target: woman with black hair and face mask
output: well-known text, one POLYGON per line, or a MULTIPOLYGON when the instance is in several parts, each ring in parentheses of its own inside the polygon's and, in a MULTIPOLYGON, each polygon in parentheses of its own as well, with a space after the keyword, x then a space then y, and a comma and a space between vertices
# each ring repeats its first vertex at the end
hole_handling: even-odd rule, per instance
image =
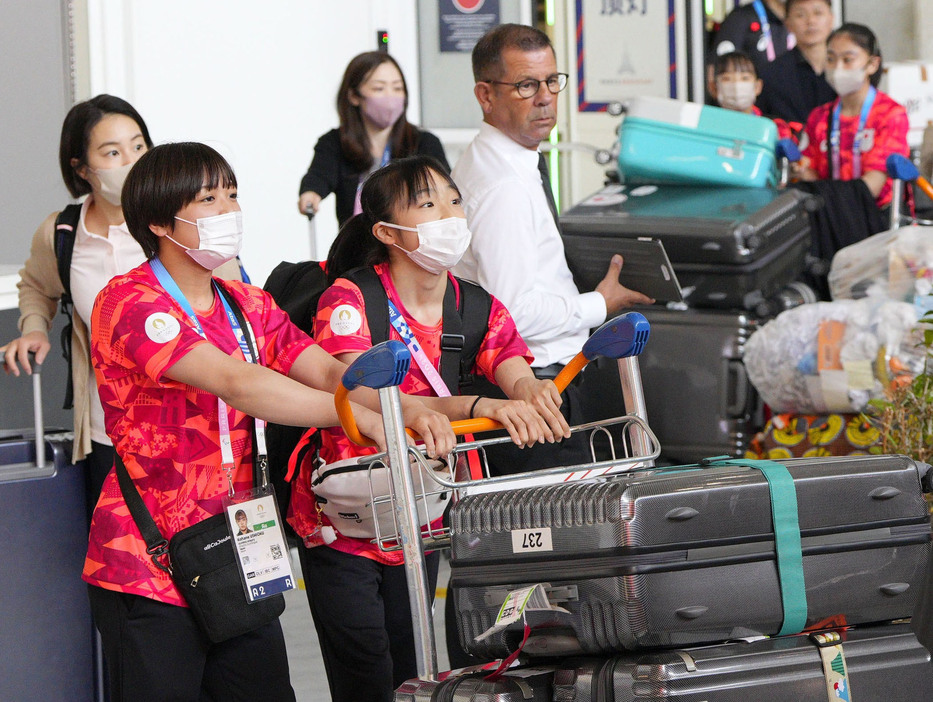
MULTIPOLYGON (((154 145, 145 122, 132 105, 117 96, 102 94, 73 106, 64 119, 60 138, 59 163, 64 184, 73 198, 84 197, 73 233, 74 243, 70 268, 70 291, 74 306, 70 343, 70 354, 74 415, 73 462, 85 459, 88 488, 88 513, 93 509, 105 477, 113 463, 113 447, 105 431, 103 414, 89 359, 88 326, 95 296, 113 276, 124 273, 145 261, 145 255, 126 227, 121 202, 122 185, 134 163, 154 145)), ((52 347, 48 337, 58 302, 66 292, 59 274, 55 242, 56 223, 59 211, 47 216, 33 236, 31 250, 18 282, 21 336, 0 348, 6 372, 19 375, 21 365, 28 375, 33 371, 27 354, 35 352, 35 362, 41 365, 52 347)), ((219 277, 237 279, 241 276, 236 261, 218 270, 219 277)))
POLYGON ((314 157, 307 172, 301 181, 298 208, 302 214, 312 215, 316 213, 323 198, 332 193, 336 194, 336 214, 340 226, 360 211, 359 194, 362 184, 371 172, 395 159, 418 154, 432 156, 439 161, 446 171, 450 171, 442 145, 436 136, 409 123, 405 114, 408 104, 407 85, 398 63, 387 53, 376 51, 360 54, 352 59, 346 68, 336 100, 340 126, 324 134, 316 144, 314 157))
POLYGON ((891 184, 886 172, 886 160, 893 152, 909 156, 907 137, 909 125, 906 109, 877 88, 882 72, 881 51, 874 33, 867 26, 847 22, 831 33, 827 42, 826 79, 840 97, 814 109, 809 116, 806 127, 807 144, 797 174, 800 180, 809 181, 826 179, 843 180, 861 179, 869 189, 879 207, 886 207, 891 202, 891 184))

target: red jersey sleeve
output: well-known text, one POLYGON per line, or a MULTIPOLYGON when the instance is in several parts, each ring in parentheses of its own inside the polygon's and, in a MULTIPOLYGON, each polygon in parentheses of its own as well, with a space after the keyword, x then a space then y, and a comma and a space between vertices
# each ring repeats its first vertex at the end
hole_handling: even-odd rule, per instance
POLYGON ((862 171, 877 170, 886 173, 886 160, 892 153, 899 153, 905 156, 909 156, 909 149, 907 141, 909 122, 906 110, 899 104, 882 93, 878 93, 876 104, 865 127, 874 130, 873 148, 862 154, 862 171))
POLYGON ((98 378, 102 391, 106 381, 119 382, 115 376, 122 370, 128 374, 141 372, 155 382, 161 382, 164 372, 199 344, 208 343, 191 325, 187 317, 165 292, 136 278, 124 277, 116 280, 104 288, 95 301, 91 322, 91 350, 94 366, 98 373, 105 367, 111 378, 98 378))
POLYGON ((314 340, 325 350, 333 356, 345 353, 364 352, 372 346, 370 330, 365 314, 365 307, 361 291, 355 284, 348 280, 341 278, 323 293, 319 301, 314 327, 314 340))
POLYGON ((478 352, 475 366, 475 370, 480 372, 490 380, 495 382, 495 371, 499 364, 508 359, 518 356, 525 358, 529 364, 533 361, 533 357, 517 330, 514 321, 505 306, 493 296, 488 325, 488 329, 478 352))

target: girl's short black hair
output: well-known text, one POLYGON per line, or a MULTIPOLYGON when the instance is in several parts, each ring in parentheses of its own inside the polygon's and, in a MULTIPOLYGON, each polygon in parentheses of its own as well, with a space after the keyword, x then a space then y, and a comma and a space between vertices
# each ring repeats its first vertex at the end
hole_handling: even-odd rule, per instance
POLYGON ((714 64, 714 77, 717 77, 726 72, 734 71, 751 73, 756 78, 758 77, 756 68, 752 60, 746 53, 739 51, 732 51, 716 57, 714 64))
POLYGON ((388 260, 388 249, 372 233, 373 226, 380 221, 392 222, 396 209, 401 205, 413 205, 417 203, 419 194, 429 187, 432 172, 459 192, 455 184, 443 166, 434 158, 423 154, 395 160, 372 173, 364 184, 360 194, 361 213, 348 220, 340 230, 328 253, 327 260, 328 283, 332 284, 336 279, 353 269, 362 266, 371 266, 388 260))
POLYGON ((59 155, 60 168, 63 180, 70 194, 75 198, 92 192, 90 184, 77 173, 77 169, 86 164, 91 131, 106 115, 117 114, 124 115, 135 121, 139 127, 148 148, 153 146, 146 124, 133 106, 121 98, 106 94, 102 94, 88 100, 74 105, 64 119, 60 138, 59 155), (77 160, 77 165, 72 166, 72 160, 77 160))
POLYGON ((841 25, 830 34, 827 40, 827 44, 839 35, 845 35, 868 53, 870 57, 879 57, 879 66, 877 70, 870 78, 870 83, 875 87, 879 86, 883 71, 883 60, 880 46, 875 35, 870 28, 861 24, 848 22, 841 25))
POLYGON ((149 260, 158 255, 159 239, 150 229, 150 225, 174 227, 175 217, 180 210, 195 200, 202 188, 237 187, 236 175, 225 159, 214 149, 204 144, 195 142, 181 142, 159 145, 146 152, 132 168, 123 186, 121 202, 126 223, 131 234, 141 247, 149 260))

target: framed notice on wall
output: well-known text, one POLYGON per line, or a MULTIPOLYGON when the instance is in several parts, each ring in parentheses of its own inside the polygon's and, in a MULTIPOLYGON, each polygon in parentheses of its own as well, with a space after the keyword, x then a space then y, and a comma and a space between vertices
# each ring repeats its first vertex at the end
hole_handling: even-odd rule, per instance
POLYGON ((454 52, 471 53, 478 39, 490 29, 500 23, 500 15, 499 0, 439 0, 439 41, 441 53, 454 52))
POLYGON ((677 0, 576 0, 576 32, 578 68, 578 111, 603 111, 608 103, 635 96, 677 97, 677 60, 675 36, 677 0))

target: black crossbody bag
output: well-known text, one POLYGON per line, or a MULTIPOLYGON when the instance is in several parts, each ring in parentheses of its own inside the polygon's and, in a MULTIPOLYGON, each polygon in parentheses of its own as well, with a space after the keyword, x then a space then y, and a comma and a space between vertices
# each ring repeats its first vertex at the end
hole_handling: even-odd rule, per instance
MULTIPOLYGON (((167 541, 160 532, 118 453, 115 460, 115 470, 124 500, 147 546, 147 553, 158 568, 169 573, 202 630, 212 642, 218 643, 252 631, 278 618, 285 609, 284 595, 280 593, 254 602, 248 602, 240 576, 233 540, 224 513, 215 515, 180 531, 167 541)), ((218 290, 228 301, 250 346, 253 357, 258 364, 259 356, 253 344, 252 332, 234 299, 219 285, 218 290)), ((267 456, 257 455, 254 461, 254 484, 268 485, 267 456)))

